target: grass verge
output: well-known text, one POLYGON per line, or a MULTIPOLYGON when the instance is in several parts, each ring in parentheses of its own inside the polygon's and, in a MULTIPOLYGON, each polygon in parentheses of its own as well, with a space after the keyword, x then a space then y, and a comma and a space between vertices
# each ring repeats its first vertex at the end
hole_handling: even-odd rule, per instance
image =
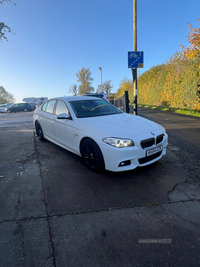
POLYGON ((191 110, 185 109, 175 108, 164 106, 147 105, 143 104, 138 104, 139 107, 144 107, 154 109, 158 109, 164 111, 170 111, 176 113, 187 115, 196 116, 196 117, 200 117, 200 111, 195 110, 191 110))

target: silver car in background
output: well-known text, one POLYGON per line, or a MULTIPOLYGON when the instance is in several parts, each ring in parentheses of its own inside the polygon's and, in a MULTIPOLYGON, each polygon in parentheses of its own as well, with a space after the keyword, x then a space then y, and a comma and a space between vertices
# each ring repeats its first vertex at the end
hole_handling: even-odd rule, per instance
POLYGON ((12 106, 14 103, 8 103, 6 104, 0 104, 0 113, 6 113, 8 108, 12 106))

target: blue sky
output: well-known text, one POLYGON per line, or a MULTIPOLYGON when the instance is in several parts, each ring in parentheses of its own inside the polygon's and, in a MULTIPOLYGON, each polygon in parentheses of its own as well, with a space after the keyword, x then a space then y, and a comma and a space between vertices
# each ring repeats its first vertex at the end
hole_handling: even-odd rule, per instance
MULTIPOLYGON (((125 78, 132 79, 131 71, 127 66, 127 52, 133 50, 133 0, 65 0, 61 1, 55 0, 13 0, 17 5, 6 3, 0 6, 0 20, 9 26, 15 34, 7 34, 9 41, 0 41, 0 86, 2 86, 16 98, 16 102, 21 102, 24 97, 37 97, 44 96, 49 98, 60 96, 69 95, 69 89, 71 85, 78 84, 76 74, 82 67, 90 69, 94 80, 92 85, 96 89, 100 82, 100 74, 99 67, 102 67, 102 81, 111 80, 114 85, 113 92, 118 90, 120 82, 125 78)), ((200 0, 137 0, 137 33, 138 51, 144 51, 144 68, 138 70, 142 73, 152 67, 163 63, 177 51, 180 51, 180 44, 187 46, 188 42, 186 36, 188 34, 187 23, 191 23, 193 27, 200 27, 197 19, 200 18, 200 0)))

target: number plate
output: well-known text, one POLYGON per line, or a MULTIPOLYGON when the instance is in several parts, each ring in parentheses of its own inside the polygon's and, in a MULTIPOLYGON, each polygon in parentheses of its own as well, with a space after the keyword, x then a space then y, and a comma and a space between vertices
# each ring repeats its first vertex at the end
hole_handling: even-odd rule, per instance
POLYGON ((163 150, 163 146, 158 146, 160 147, 156 147, 152 149, 148 150, 147 151, 147 156, 150 156, 159 152, 163 150))

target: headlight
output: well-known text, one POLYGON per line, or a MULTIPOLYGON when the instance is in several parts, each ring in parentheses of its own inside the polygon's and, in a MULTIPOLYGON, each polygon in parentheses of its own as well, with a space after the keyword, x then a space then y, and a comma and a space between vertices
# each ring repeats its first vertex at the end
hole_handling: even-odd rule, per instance
POLYGON ((134 146, 134 142, 132 140, 128 139, 122 139, 110 137, 108 138, 104 138, 103 141, 104 142, 110 145, 118 148, 127 147, 134 146))

